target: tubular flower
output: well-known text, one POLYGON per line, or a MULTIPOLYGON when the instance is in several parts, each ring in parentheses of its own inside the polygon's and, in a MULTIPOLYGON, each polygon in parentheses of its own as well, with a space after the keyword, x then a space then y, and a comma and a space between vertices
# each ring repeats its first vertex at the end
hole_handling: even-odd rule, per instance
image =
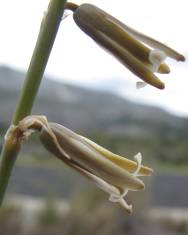
MULTIPOLYGON (((133 73, 140 78, 147 84, 152 85, 157 88, 162 89, 165 87, 164 83, 154 74, 155 72, 165 74, 170 72, 170 68, 168 66, 164 61, 167 56, 172 58, 178 61, 183 61, 185 60, 184 56, 167 46, 131 28, 97 7, 91 4, 83 4, 79 6, 75 4, 71 3, 67 3, 66 9, 73 11, 73 17, 75 22, 79 27, 81 29, 97 43, 109 52, 114 56, 133 73), (147 44, 148 46, 144 45, 147 44)), ((139 81, 138 87, 143 86, 139 81)))
POLYGON ((124 198, 128 191, 128 190, 135 191, 143 190, 145 187, 144 183, 137 176, 150 176, 153 172, 151 168, 141 165, 142 156, 139 152, 135 157, 135 162, 115 154, 107 150, 88 139, 79 135, 67 128, 56 123, 49 123, 44 116, 28 116, 19 123, 18 127, 24 134, 22 135, 27 137, 34 129, 40 132, 40 140, 46 148, 49 151, 69 166, 96 184, 100 188, 109 194, 110 196, 109 200, 118 203, 125 208, 127 212, 132 213, 132 206, 127 204, 124 198))

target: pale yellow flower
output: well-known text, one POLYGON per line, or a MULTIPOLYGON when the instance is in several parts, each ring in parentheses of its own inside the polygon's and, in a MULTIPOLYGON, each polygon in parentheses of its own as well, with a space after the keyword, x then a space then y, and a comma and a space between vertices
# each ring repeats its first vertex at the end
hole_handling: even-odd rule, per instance
POLYGON ((92 181, 100 188, 110 194, 109 200, 118 203, 122 206, 130 213, 132 212, 132 206, 127 204, 124 198, 129 190, 134 191, 138 191, 143 190, 145 186, 142 180, 139 179, 138 176, 148 176, 152 174, 152 169, 141 165, 142 156, 139 152, 135 157, 135 162, 115 154, 98 145, 85 137, 81 136, 59 124, 55 123, 49 123, 44 116, 28 116, 19 123, 19 129, 23 131, 25 137, 26 136, 31 133, 31 130, 38 130, 40 133, 40 137, 41 141, 46 148, 57 157, 67 164, 69 166, 77 171, 92 181))

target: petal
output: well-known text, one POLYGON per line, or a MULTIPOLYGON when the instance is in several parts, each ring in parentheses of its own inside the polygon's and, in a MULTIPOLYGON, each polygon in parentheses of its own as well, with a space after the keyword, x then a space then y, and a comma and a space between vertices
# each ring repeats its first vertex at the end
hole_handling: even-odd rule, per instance
MULTIPOLYGON (((93 174, 103 179, 113 185, 123 190, 126 187, 131 190, 144 190, 144 183, 139 179, 138 179, 127 171, 111 161, 105 158, 98 152, 92 148, 77 134, 77 138, 70 138, 64 131, 64 127, 58 124, 53 123, 49 123, 51 129, 56 137, 58 143, 61 149, 75 162, 80 165, 85 169, 86 169, 93 174)), ((51 137, 46 135, 46 130, 41 131, 41 141, 50 152, 51 150, 46 143, 48 143, 51 137)), ((64 160, 64 154, 61 159, 64 160)), ((62 157, 58 155, 59 158, 62 157)), ((55 154, 55 151, 52 152, 55 154)))
POLYGON ((165 87, 164 83, 155 75, 151 69, 152 65, 147 65, 132 54, 125 48, 122 47, 104 34, 100 32, 93 32, 95 35, 95 41, 97 42, 113 55, 125 66, 133 73, 147 83, 155 87, 160 89, 164 89, 165 87))
POLYGON ((104 191, 110 194, 109 201, 119 203, 128 213, 132 213, 132 205, 128 205, 126 201, 122 198, 128 193, 128 190, 126 190, 126 194, 121 195, 119 189, 111 185, 100 178, 92 174, 79 166, 72 164, 70 165, 81 174, 90 180, 98 187, 104 191))
POLYGON ((167 55, 168 56, 178 61, 185 61, 185 57, 173 49, 158 41, 148 36, 141 33, 126 25, 120 21, 113 17, 114 22, 115 22, 120 26, 126 31, 131 34, 136 38, 141 41, 154 48, 164 51, 167 55))
MULTIPOLYGON (((88 139, 85 137, 81 136, 87 143, 101 154, 106 158, 113 162, 124 169, 125 169, 132 173, 137 169, 137 163, 126 158, 113 153, 110 151, 97 144, 89 139, 88 139)), ((143 166, 142 165, 138 175, 143 176, 150 176, 153 172, 153 170, 151 168, 143 166)))
MULTIPOLYGON (((90 36, 91 36, 89 31, 92 30, 89 28, 92 28, 97 31, 104 34, 112 40, 124 48, 125 48, 132 54, 140 60, 145 63, 150 64, 149 57, 150 49, 143 44, 126 31, 120 26, 112 20, 108 14, 99 8, 91 4, 83 4, 74 12, 73 17, 77 25, 86 33, 90 36)), ((94 36, 93 39, 95 40, 94 36)))

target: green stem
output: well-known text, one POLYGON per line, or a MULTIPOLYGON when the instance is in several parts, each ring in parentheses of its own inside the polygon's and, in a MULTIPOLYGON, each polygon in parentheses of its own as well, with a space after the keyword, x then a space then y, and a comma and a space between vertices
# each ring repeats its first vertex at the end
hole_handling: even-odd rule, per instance
POLYGON ((13 123, 16 124, 24 117, 31 113, 32 107, 44 72, 51 50, 58 30, 59 25, 61 21, 66 1, 64 0, 51 0, 49 5, 48 10, 41 24, 41 28, 36 45, 26 77, 26 78, 18 104, 13 120, 13 123))
POLYGON ((5 140, 5 142, 2 151, 1 156, 2 160, 1 158, 0 173, 0 205, 1 207, 4 197, 5 193, 9 180, 13 167, 20 149, 19 147, 15 148, 14 149, 11 145, 11 149, 5 140))
MULTIPOLYGON (((13 117, 12 124, 17 125, 21 119, 30 114, 40 85, 48 59, 50 55, 52 47, 54 43, 57 32, 62 18, 66 2, 66 0, 50 0, 49 6, 47 11, 41 24, 41 27, 37 41, 30 64, 27 72, 26 77, 18 103, 15 113, 13 117)), ((15 148, 14 144, 8 145, 5 140, 2 151, 1 155, 0 174, 0 204, 1 206, 8 183, 12 170, 20 148, 15 148)))

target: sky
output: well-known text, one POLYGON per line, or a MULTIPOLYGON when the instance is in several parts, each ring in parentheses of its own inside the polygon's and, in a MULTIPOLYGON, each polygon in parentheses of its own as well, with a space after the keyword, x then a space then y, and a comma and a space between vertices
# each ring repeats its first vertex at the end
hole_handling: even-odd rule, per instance
MULTIPOLYGON (((188 72, 188 63, 176 62, 168 58, 167 62, 170 66, 172 72, 168 75, 159 75, 160 79, 165 82, 166 88, 162 91, 148 85, 142 89, 136 89, 136 82, 140 80, 129 71, 114 58, 96 44, 77 27, 71 15, 62 21, 60 27, 45 73, 60 81, 64 81, 96 89, 108 90, 132 100, 136 102, 142 102, 159 106, 178 115, 184 116, 188 116, 188 104, 187 106, 188 94, 187 90, 188 82, 187 74, 188 72)), ((123 22, 139 31, 155 38, 175 49, 186 56, 188 55, 188 33, 186 25, 188 21, 187 6, 187 0, 160 0, 156 1, 146 0, 133 0, 129 1, 121 0, 88 0, 84 1, 74 0, 75 3, 80 4, 85 2, 94 4, 111 14, 123 22)), ((8 0, 0 0, 0 27, 1 31, 0 44, 0 64, 9 65, 17 69, 27 70, 35 43, 37 38, 41 20, 49 2, 48 0, 16 0, 12 1, 8 0)))

